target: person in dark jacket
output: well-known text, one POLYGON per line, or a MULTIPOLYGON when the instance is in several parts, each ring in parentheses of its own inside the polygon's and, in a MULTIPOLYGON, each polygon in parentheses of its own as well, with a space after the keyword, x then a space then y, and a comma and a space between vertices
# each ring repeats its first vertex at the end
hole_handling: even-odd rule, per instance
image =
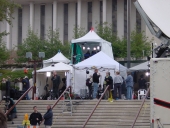
POLYGON ((38 124, 39 126, 42 120, 42 117, 41 112, 40 114, 37 110, 37 108, 35 105, 33 108, 34 112, 30 115, 29 120, 30 120, 30 124, 33 126, 36 126, 38 124))
POLYGON ((6 102, 9 97, 10 99, 10 79, 9 76, 6 80, 6 102))
MULTIPOLYGON (((26 75, 24 79, 26 83, 25 90, 26 88, 25 92, 26 91, 28 90, 30 86, 29 79, 26 75)), ((26 99, 29 100, 30 100, 28 92, 26 95, 26 99)))
MULTIPOLYGON (((11 119, 12 123, 13 124, 14 124, 13 119, 13 118, 17 118, 17 113, 16 115, 17 111, 15 106, 11 111, 7 117, 10 122, 11 119)), ((9 109, 15 104, 15 103, 12 98, 7 99, 9 100, 8 110, 9 109)))
POLYGON ((105 99, 107 99, 111 97, 110 92, 113 88, 113 79, 110 75, 110 72, 106 72, 106 75, 104 81, 104 88, 105 90, 106 86, 110 86, 109 87, 106 93, 105 94, 105 99))
POLYGON ((60 80, 60 76, 56 74, 58 73, 55 71, 53 73, 53 77, 51 79, 53 83, 53 88, 54 98, 55 96, 58 100, 59 94, 59 90, 60 80))
POLYGON ((138 81, 139 89, 145 89, 146 90, 147 89, 146 84, 146 80, 144 79, 144 75, 141 75, 139 80, 138 81))
POLYGON ((44 122, 45 128, 51 128, 53 119, 53 113, 50 105, 47 106, 47 111, 44 115, 43 117, 45 121, 44 122))
POLYGON ((93 99, 98 99, 96 98, 97 94, 99 81, 100 73, 98 73, 98 69, 95 69, 95 71, 93 75, 93 99))

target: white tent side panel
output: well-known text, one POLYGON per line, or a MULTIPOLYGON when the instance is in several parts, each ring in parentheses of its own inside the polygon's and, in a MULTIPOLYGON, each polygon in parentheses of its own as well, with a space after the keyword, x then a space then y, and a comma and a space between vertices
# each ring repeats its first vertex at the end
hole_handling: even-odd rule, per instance
MULTIPOLYGON (((90 75, 93 75, 94 71, 95 70, 89 70, 89 74, 86 74, 86 70, 74 70, 74 78, 73 83, 74 81, 73 86, 73 92, 77 94, 80 94, 80 89, 88 89, 86 85, 86 79, 89 78, 90 75)), ((105 79, 106 73, 108 70, 102 71, 104 70, 99 70, 99 72, 101 75, 99 83, 101 84, 101 87, 103 87, 104 77, 105 79)), ((113 79, 114 79, 114 70, 110 70, 110 73, 113 79)))
POLYGON ((102 47, 101 51, 102 51, 110 57, 114 59, 112 48, 111 43, 103 42, 102 43, 102 47))

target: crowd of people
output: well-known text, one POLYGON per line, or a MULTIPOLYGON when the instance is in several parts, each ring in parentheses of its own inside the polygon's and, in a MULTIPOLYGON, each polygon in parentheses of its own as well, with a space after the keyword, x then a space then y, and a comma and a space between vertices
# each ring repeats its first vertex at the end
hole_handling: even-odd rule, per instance
POLYGON ((99 98, 99 94, 101 91, 102 90, 104 91, 105 90, 107 86, 109 86, 105 94, 105 99, 107 99, 112 98, 116 100, 121 99, 122 99, 122 95, 123 93, 127 100, 131 100, 132 99, 133 85, 134 85, 133 78, 130 71, 127 71, 127 78, 125 79, 121 76, 119 71, 116 71, 115 76, 113 79, 111 75, 110 76, 110 72, 106 72, 106 74, 103 85, 103 90, 102 88, 101 90, 101 85, 99 85, 99 80, 101 75, 100 74, 98 71, 98 69, 95 69, 94 74, 87 78, 86 83, 87 86, 89 91, 89 99, 95 99, 99 98))

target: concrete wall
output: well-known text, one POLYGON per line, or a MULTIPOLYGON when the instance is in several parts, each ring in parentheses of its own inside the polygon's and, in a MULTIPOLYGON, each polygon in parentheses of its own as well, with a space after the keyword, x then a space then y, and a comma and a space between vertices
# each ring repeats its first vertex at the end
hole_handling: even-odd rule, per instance
POLYGON ((30 9, 29 5, 23 5, 22 8, 22 19, 23 17, 22 22, 22 39, 25 39, 27 36, 28 29, 30 25, 30 9))
MULTIPOLYGON (((87 1, 82 1, 82 6, 81 7, 82 7, 82 10, 81 11, 82 11, 82 15, 81 15, 81 27, 86 29, 85 30, 87 30, 87 22, 88 22, 87 13, 89 11, 87 10, 88 9, 88 6, 87 6, 87 1)), ((93 10, 92 10, 93 11, 93 10)), ((93 12, 92 13, 93 13, 93 12)))
POLYGON ((40 35, 40 6, 42 5, 36 4, 34 6, 34 13, 35 11, 34 16, 34 33, 35 31, 38 35, 39 37, 40 35))
POLYGON ((107 4, 106 11, 106 20, 108 24, 112 24, 112 0, 107 0, 106 3, 107 1, 106 6, 107 4), (109 14, 109 12, 110 12, 110 13, 109 14))
POLYGON ((51 4, 46 4, 45 7, 45 31, 46 37, 47 39, 48 30, 51 29, 52 29, 52 4, 50 3, 51 4))
MULTIPOLYGON (((96 0, 94 0, 92 4, 92 27, 94 28, 96 28, 97 25, 98 24, 100 23, 100 1, 96 0), (97 21, 97 24, 96 23, 97 21)), ((96 30, 97 29, 95 29, 95 30, 96 30)))
POLYGON ((73 34, 74 36, 73 31, 73 30, 75 26, 75 15, 76 17, 75 13, 76 9, 75 11, 76 5, 77 4, 72 2, 68 4, 68 41, 70 42, 72 38, 73 40, 73 34))
MULTIPOLYGON (((86 29, 87 31, 87 26, 88 20, 87 16, 88 14, 88 10, 87 2, 93 1, 92 2, 92 26, 96 28, 96 20, 99 24, 100 20, 100 0, 91 0, 85 1, 87 0, 82 0, 81 11, 81 27, 86 29)), ((68 41, 72 40, 73 35, 73 31, 75 24, 75 10, 76 2, 78 1, 71 1, 68 0, 68 41)), ((117 0, 117 32, 119 37, 125 36, 124 35, 124 0, 117 0)), ((64 2, 59 1, 57 4, 57 27, 59 30, 59 37, 61 41, 63 41, 64 35, 64 10, 63 6, 64 2)), ((18 11, 17 8, 13 15, 16 18, 12 20, 13 24, 13 26, 11 26, 10 39, 9 44, 7 45, 9 49, 18 44, 18 11)), ((22 25, 22 37, 24 40, 27 36, 27 34, 28 28, 30 24, 30 8, 29 4, 25 4, 22 8, 22 18, 23 16, 22 25)), ((47 36, 47 30, 49 30, 49 27, 52 27, 52 2, 48 2, 50 3, 45 3, 45 30, 47 36)), ((40 35, 40 10, 41 2, 40 4, 36 3, 34 6, 34 28, 33 30, 38 33, 39 37, 40 35)), ((106 20, 108 23, 112 23, 112 0, 107 0, 106 3, 107 7, 106 8, 106 20)), ((132 0, 131 11, 132 11, 131 16, 131 30, 134 30, 136 27, 136 9, 133 3, 136 0, 132 0)), ((142 22, 141 28, 143 32, 144 30, 146 34, 149 38, 153 37, 147 29, 143 20, 143 18, 141 24, 142 22)), ((1 22, 0 25, 0 32, 2 32, 6 30, 7 26, 6 22, 1 22)), ((154 37, 156 42, 161 42, 155 37, 154 37)), ((4 41, 6 42, 7 37, 4 37, 4 41)))
POLYGON ((18 45, 18 9, 15 9, 15 13, 14 11, 13 16, 14 17, 16 18, 12 19, 12 22, 10 35, 11 39, 10 38, 11 46, 11 50, 13 46, 14 47, 18 45))
POLYGON ((118 37, 122 38, 123 36, 124 38, 124 0, 118 0, 117 3, 117 33, 118 37))
POLYGON ((62 3, 58 3, 57 10, 57 28, 59 28, 59 32, 60 36, 59 34, 59 38, 63 43, 64 33, 64 15, 63 17, 64 13, 64 6, 63 8, 64 4, 62 3))

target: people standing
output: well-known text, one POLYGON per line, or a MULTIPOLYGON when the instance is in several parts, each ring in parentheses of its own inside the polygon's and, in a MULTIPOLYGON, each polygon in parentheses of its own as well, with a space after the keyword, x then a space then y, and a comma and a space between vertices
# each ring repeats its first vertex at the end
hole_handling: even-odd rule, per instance
POLYGON ((144 78, 144 77, 143 73, 140 77, 140 79, 138 81, 139 89, 143 89, 147 90, 146 81, 144 78))
POLYGON ((110 95, 112 95, 111 91, 112 92, 111 90, 113 89, 113 79, 110 75, 110 72, 106 72, 106 76, 104 82, 105 80, 104 84, 105 82, 104 86, 106 86, 103 88, 107 88, 105 87, 109 86, 107 91, 106 92, 105 98, 107 99, 113 97, 110 95))
POLYGON ((123 82, 122 76, 120 76, 120 72, 118 71, 117 70, 116 75, 114 79, 114 99, 116 100, 121 99, 121 86, 123 82), (117 97, 117 93, 118 91, 118 95, 117 97))
POLYGON ((59 94, 59 90, 60 80, 60 76, 56 74, 58 73, 55 71, 53 73, 53 77, 51 79, 53 83, 53 88, 54 98, 55 96, 58 100, 59 94))
POLYGON ((9 97, 10 99, 10 78, 9 76, 6 80, 6 102, 9 97))
POLYGON ((88 98, 91 99, 92 99, 92 84, 93 80, 92 79, 92 75, 90 75, 89 79, 88 77, 86 81, 86 85, 88 88, 89 94, 88 98))
MULTIPOLYGON (((17 118, 17 112, 16 105, 10 112, 7 116, 8 120, 13 122, 11 123, 14 124, 13 119, 16 118, 17 118), (10 115, 10 116, 9 117, 9 115, 10 115)), ((9 100, 8 110, 9 109, 15 104, 15 103, 12 98, 7 99, 9 100)))
POLYGON ((40 114, 37 110, 37 106, 34 106, 33 108, 34 112, 30 115, 29 120, 30 120, 30 124, 33 126, 36 126, 38 124, 39 126, 42 120, 42 117, 41 112, 40 114))
POLYGON ((133 82, 133 78, 130 71, 127 71, 127 77, 125 81, 126 81, 127 95, 126 99, 127 98, 129 100, 133 99, 132 98, 133 85, 134 83, 133 82))
POLYGON ((44 117, 44 122, 45 128, 51 128, 53 119, 53 113, 50 105, 47 105, 47 112, 44 114, 43 119, 44 117))
MULTIPOLYGON (((23 87, 23 91, 25 92, 29 89, 29 85, 28 82, 30 81, 28 81, 24 78, 21 77, 20 81, 22 82, 23 87)), ((29 95, 28 97, 28 92, 25 96, 27 100, 30 100, 29 95)))
MULTIPOLYGON (((24 78, 26 82, 26 87, 25 85, 26 91, 28 90, 30 86, 29 79, 26 75, 25 78, 24 78)), ((26 95, 26 99, 29 100, 30 100, 28 92, 26 95)))
POLYGON ((99 81, 100 73, 98 73, 98 69, 95 69, 95 71, 93 75, 93 99, 98 99, 96 98, 97 94, 99 81))

